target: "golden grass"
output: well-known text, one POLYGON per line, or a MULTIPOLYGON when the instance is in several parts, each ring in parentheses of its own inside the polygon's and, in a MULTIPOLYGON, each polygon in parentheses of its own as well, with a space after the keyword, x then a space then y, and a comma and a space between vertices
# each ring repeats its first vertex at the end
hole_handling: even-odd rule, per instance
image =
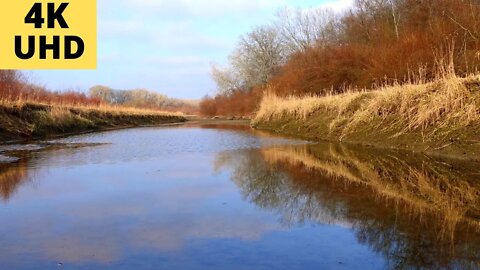
POLYGON ((365 125, 375 122, 377 126, 387 129, 395 126, 399 135, 413 130, 418 131, 430 130, 433 132, 446 127, 462 128, 480 120, 479 105, 480 96, 478 89, 467 87, 472 81, 474 85, 480 82, 480 76, 470 76, 466 78, 460 78, 453 76, 447 76, 434 82, 389 86, 370 91, 351 91, 343 94, 326 96, 286 97, 279 97, 270 93, 266 93, 253 120, 253 125, 271 121, 276 121, 286 117, 290 119, 306 120, 314 113, 321 112, 334 116, 329 125, 330 131, 340 129, 342 137, 365 125))
POLYGON ((134 115, 154 115, 177 116, 183 116, 183 113, 179 112, 174 112, 132 107, 111 105, 109 104, 101 104, 97 106, 91 105, 76 105, 60 103, 50 104, 42 103, 34 101, 28 100, 18 99, 13 101, 5 99, 0 99, 0 106, 10 108, 16 108, 20 109, 27 105, 32 105, 45 106, 51 108, 53 113, 57 113, 60 111, 70 110, 70 109, 87 112, 87 111, 91 111, 107 113, 116 114, 123 115, 121 114, 134 115))
POLYGON ((132 127, 136 126, 166 124, 181 122, 186 121, 182 113, 162 111, 128 107, 107 105, 92 106, 63 104, 45 104, 22 100, 10 101, 12 100, 0 100, 0 139, 14 139, 51 136, 112 128, 132 127))

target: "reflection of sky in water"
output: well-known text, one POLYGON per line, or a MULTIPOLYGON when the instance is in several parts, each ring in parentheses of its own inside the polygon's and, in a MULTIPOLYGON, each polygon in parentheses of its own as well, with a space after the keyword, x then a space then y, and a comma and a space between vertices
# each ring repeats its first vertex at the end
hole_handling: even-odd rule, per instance
POLYGON ((111 144, 89 149, 88 152, 81 148, 77 151, 66 150, 66 155, 63 155, 63 151, 57 151, 53 154, 58 156, 47 155, 48 163, 53 163, 57 166, 61 164, 67 166, 86 163, 108 163, 117 164, 122 162, 141 161, 160 157, 184 154, 181 158, 186 159, 184 162, 188 162, 191 157, 187 154, 194 153, 206 155, 215 153, 220 151, 260 147, 277 145, 305 143, 301 141, 288 139, 259 136, 255 136, 246 131, 233 132, 225 130, 175 127, 177 128, 154 128, 132 129, 77 136, 59 140, 55 142, 68 143, 106 143, 111 144))
POLYGON ((63 262, 66 269, 261 269, 307 269, 311 268, 334 269, 361 266, 366 269, 383 268, 383 258, 357 242, 354 234, 344 226, 305 224, 301 226, 286 226, 279 222, 278 214, 248 203, 231 179, 231 170, 214 170, 215 160, 221 152, 227 151, 235 159, 235 152, 266 146, 299 143, 284 139, 253 136, 246 132, 195 128, 144 128, 87 135, 58 140, 64 142, 110 143, 101 146, 36 153, 27 164, 33 179, 18 187, 17 193, 0 206, 0 269, 45 269, 55 267, 57 262, 63 262))

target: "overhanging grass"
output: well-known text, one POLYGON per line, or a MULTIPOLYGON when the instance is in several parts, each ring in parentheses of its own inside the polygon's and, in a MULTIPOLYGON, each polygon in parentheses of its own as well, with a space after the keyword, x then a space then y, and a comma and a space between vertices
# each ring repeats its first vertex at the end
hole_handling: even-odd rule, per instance
POLYGON ((450 76, 431 83, 398 85, 381 88, 374 91, 350 92, 344 94, 327 96, 289 97, 282 98, 271 94, 266 94, 255 117, 252 122, 253 126, 299 136, 310 139, 325 140, 336 140, 389 147, 406 148, 420 151, 472 156, 480 153, 480 77, 472 76, 465 78, 450 76))

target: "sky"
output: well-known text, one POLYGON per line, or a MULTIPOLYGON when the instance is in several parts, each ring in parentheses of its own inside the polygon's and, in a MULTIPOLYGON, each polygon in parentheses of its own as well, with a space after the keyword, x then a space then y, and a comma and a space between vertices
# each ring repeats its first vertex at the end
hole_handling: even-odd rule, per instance
POLYGON ((210 68, 212 63, 224 65, 240 36, 250 31, 253 27, 266 24, 273 20, 276 12, 283 7, 300 8, 327 7, 337 10, 347 9, 354 0, 173 0, 98 0, 98 57, 96 70, 61 70, 27 71, 26 73, 32 82, 42 85, 52 90, 67 90, 86 91, 94 85, 104 85, 117 89, 127 89, 142 88, 165 94, 171 97, 180 98, 199 99, 206 95, 215 93, 215 85, 210 76, 210 68))

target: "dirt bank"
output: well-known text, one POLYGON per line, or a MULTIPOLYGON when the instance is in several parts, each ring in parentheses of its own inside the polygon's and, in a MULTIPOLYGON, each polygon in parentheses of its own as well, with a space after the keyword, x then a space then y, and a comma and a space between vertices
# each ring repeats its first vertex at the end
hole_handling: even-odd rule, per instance
POLYGON ((118 128, 174 123, 187 121, 184 117, 178 114, 143 110, 115 108, 75 107, 54 106, 30 103, 22 104, 5 104, 0 104, 0 142, 24 140, 35 138, 44 138, 48 137, 118 128))

